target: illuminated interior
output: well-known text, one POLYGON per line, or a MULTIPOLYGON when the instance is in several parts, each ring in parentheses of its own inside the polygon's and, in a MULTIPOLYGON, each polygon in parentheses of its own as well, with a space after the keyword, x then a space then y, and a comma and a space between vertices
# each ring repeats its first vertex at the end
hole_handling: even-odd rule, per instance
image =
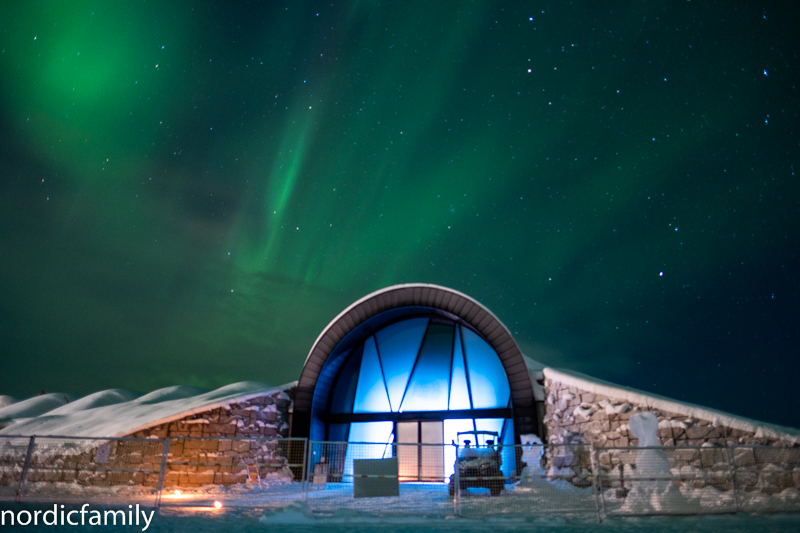
MULTIPOLYGON (((339 369, 330 390, 328 409, 327 439, 371 444, 367 446, 349 446, 343 467, 345 475, 352 472, 352 458, 383 458, 393 456, 393 442, 411 444, 449 444, 456 441, 458 431, 479 430, 497 431, 502 444, 514 444, 514 434, 508 377, 498 355, 478 333, 462 323, 438 317, 410 317, 385 325, 350 348, 338 361, 339 369)), ((397 450, 402 480, 429 481, 445 480, 453 471, 455 447, 420 447, 401 447, 397 450)), ((509 447, 510 457, 503 457, 504 470, 513 473, 515 461, 509 447)))

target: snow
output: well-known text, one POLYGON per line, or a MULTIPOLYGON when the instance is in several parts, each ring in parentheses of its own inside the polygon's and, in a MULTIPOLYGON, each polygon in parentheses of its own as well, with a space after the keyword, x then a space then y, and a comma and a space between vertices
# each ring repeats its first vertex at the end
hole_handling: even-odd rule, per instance
POLYGON ((523 359, 526 365, 531 382, 534 394, 534 399, 537 401, 544 401, 545 397, 544 387, 538 382, 544 379, 543 373, 542 372, 545 367, 543 364, 528 357, 523 354, 523 359))
MULTIPOLYGON (((73 400, 73 396, 61 393, 50 393, 40 395, 0 408, 0 422, 5 421, 11 421, 16 419, 36 417, 62 406, 73 400)), ((5 395, 4 398, 10 398, 5 395)))
POLYGON ((691 417, 711 421, 717 426, 726 426, 731 428, 754 432, 760 437, 779 439, 800 444, 800 430, 757 421, 720 411, 692 404, 618 385, 598 379, 577 372, 547 367, 543 369, 544 376, 548 379, 581 389, 587 392, 607 396, 615 400, 637 404, 643 409, 656 409, 685 415, 691 417))
POLYGON ((202 394, 209 391, 206 389, 189 386, 172 386, 153 391, 138 398, 139 403, 146 404, 158 403, 170 400, 183 399, 202 394))
MULTIPOLYGON (((730 515, 678 517, 630 517, 608 516, 599 525, 596 513, 592 511, 556 513, 547 512, 542 497, 544 493, 518 486, 496 498, 475 496, 476 502, 489 504, 489 516, 470 515, 470 506, 462 508, 469 518, 452 516, 453 507, 444 484, 402 484, 400 498, 353 499, 351 484, 336 484, 328 490, 313 491, 306 500, 293 483, 260 490, 253 485, 232 487, 208 486, 184 490, 182 495, 172 498, 165 492, 160 512, 156 513, 148 532, 187 531, 223 531, 229 533, 282 530, 334 533, 349 531, 363 532, 379 530, 444 532, 461 531, 542 531, 572 533, 583 531, 607 532, 611 531, 669 533, 726 531, 732 533, 756 531, 786 533, 800 531, 800 514, 751 515, 746 513, 730 515), (526 514, 508 514, 509 502, 526 501, 526 514), (377 512, 360 510, 352 505, 372 506, 377 512), (334 506, 325 511, 320 504, 330 499, 334 506), (213 508, 214 500, 222 503, 222 509, 213 508), (441 512, 434 506, 441 502, 441 512)), ((121 487, 114 494, 117 503, 111 504, 108 499, 98 499, 98 487, 76 487, 66 510, 78 508, 80 503, 89 502, 92 507, 119 508, 152 498, 152 492, 137 495, 133 487, 121 487)), ((707 512, 726 511, 720 504, 719 490, 708 487, 702 489, 690 489, 684 493, 687 503, 707 512)), ((0 503, 0 509, 52 509, 52 504, 22 504, 0 503)), ((753 495, 754 500, 779 502, 793 499, 795 511, 798 500, 793 495, 753 495)), ((562 492, 556 487, 541 487, 557 497, 562 492)), ((117 526, 120 531, 140 531, 136 528, 117 526)), ((117 531, 116 527, 103 527, 103 531, 117 531)), ((61 490, 70 490, 68 484, 61 484, 61 490)), ((591 500, 591 489, 576 489, 588 493, 591 500)), ((606 493, 607 502, 614 496, 606 493)))
POLYGON ((309 516, 306 508, 301 505, 293 505, 280 510, 261 512, 248 512, 244 510, 170 510, 156 516, 148 532, 191 531, 198 533, 205 531, 224 531, 228 533, 263 531, 323 532, 328 533, 391 531, 441 533, 457 531, 496 533, 502 531, 544 531, 556 533, 601 532, 629 532, 648 531, 654 533, 684 533, 688 531, 703 533, 723 531, 727 533, 742 533, 756 531, 783 533, 796 532, 800 522, 797 516, 787 515, 763 516, 663 517, 607 519, 600 525, 594 517, 583 515, 538 516, 525 519, 492 518, 488 519, 450 518, 436 518, 417 516, 368 517, 357 513, 342 511, 325 517, 309 516))
MULTIPOLYGON (((57 435, 79 437, 117 437, 126 436, 141 430, 220 407, 228 407, 233 403, 272 393, 285 396, 283 390, 293 384, 287 384, 281 387, 273 387, 257 382, 239 382, 215 390, 193 395, 189 393, 199 390, 191 387, 172 387, 158 390, 136 399, 79 410, 67 409, 56 415, 53 410, 64 402, 42 411, 44 416, 31 415, 33 409, 27 410, 17 407, 33 400, 41 402, 40 397, 18 403, 0 410, 0 417, 5 410, 15 409, 34 418, 17 421, 0 431, 0 435, 57 435)), ((90 406, 122 397, 123 393, 113 394, 108 390, 90 395, 95 398, 87 400, 84 405, 90 406)))
POLYGON ((4 408, 14 403, 16 403, 16 401, 13 397, 6 395, 0 395, 0 409, 4 408))
POLYGON ((140 395, 130 391, 119 389, 111 389, 94 393, 59 407, 47 413, 49 415, 66 415, 75 413, 81 411, 130 401, 137 398, 140 395))

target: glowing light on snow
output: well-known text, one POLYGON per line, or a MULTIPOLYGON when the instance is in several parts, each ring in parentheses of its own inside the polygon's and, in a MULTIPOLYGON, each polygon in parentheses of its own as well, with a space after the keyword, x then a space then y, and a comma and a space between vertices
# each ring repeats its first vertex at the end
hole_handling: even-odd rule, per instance
POLYGON ((222 508, 223 505, 222 504, 220 501, 214 501, 214 504, 213 504, 216 509, 218 509, 222 508))

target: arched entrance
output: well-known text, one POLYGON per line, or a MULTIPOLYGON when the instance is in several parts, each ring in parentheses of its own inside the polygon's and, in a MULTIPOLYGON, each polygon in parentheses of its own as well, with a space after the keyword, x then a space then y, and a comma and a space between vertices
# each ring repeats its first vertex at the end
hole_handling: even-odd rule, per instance
MULTIPOLYGON (((496 317, 478 302, 454 290, 434 285, 410 284, 389 287, 368 295, 347 308, 327 326, 314 344, 303 368, 295 396, 292 434, 318 440, 361 442, 450 443, 459 430, 496 430, 504 444, 518 443, 520 434, 537 432, 533 406, 533 391, 525 362, 510 333, 496 317)), ((417 466, 437 463, 420 457, 417 466)), ((444 470, 453 463, 444 457, 444 470)))

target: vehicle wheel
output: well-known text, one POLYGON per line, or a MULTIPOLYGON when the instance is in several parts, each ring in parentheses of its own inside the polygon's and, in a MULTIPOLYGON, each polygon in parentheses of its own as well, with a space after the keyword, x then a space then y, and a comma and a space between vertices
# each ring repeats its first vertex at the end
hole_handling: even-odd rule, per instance
POLYGON ((490 490, 491 496, 498 496, 502 493, 503 487, 502 482, 493 482, 490 487, 490 490))

